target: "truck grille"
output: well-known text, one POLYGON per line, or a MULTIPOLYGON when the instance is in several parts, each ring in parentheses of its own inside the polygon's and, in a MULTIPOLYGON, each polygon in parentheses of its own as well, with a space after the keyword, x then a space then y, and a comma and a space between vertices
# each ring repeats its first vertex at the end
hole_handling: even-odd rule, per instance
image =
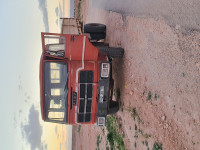
POLYGON ((92 104, 93 87, 93 71, 81 71, 80 74, 80 83, 79 92, 80 90, 79 97, 79 108, 78 121, 81 122, 90 122, 91 120, 92 104))

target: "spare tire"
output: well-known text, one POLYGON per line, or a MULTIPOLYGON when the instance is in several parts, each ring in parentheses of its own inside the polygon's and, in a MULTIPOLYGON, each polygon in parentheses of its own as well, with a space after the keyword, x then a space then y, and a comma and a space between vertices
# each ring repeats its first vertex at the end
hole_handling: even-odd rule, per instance
POLYGON ((109 43, 99 42, 92 42, 93 45, 99 47, 97 46, 102 46, 109 47, 109 43))
POLYGON ((106 35, 106 33, 90 33, 91 39, 91 40, 95 40, 98 41, 104 39, 105 39, 106 35))
POLYGON ((98 23, 88 23, 90 24, 85 24, 84 27, 84 33, 102 33, 106 32, 106 25, 98 23))
POLYGON ((124 54, 124 49, 120 47, 110 47, 100 46, 98 47, 99 51, 106 53, 107 53, 108 56, 112 58, 122 58, 124 54))

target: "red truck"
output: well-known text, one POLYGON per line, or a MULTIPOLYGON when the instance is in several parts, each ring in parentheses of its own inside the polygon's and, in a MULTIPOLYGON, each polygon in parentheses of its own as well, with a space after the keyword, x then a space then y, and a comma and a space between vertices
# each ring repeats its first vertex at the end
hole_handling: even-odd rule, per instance
POLYGON ((104 126, 106 122, 106 116, 117 112, 119 108, 118 101, 112 101, 114 81, 112 77, 112 59, 118 57, 123 57, 124 51, 121 47, 109 47, 109 44, 103 42, 106 35, 106 26, 98 23, 92 23, 84 25, 84 30, 79 20, 71 18, 62 18, 63 21, 61 34, 55 33, 41 33, 42 41, 42 53, 40 63, 40 84, 41 106, 41 113, 43 121, 58 123, 75 125, 82 124, 96 124, 99 126, 104 126))

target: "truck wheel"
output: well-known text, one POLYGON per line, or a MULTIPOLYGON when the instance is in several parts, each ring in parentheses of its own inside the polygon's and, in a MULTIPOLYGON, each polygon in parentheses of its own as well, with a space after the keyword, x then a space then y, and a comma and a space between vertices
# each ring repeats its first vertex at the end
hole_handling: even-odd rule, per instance
POLYGON ((85 24, 84 27, 84 33, 102 33, 106 32, 106 25, 98 23, 88 23, 90 24, 85 24))
POLYGON ((99 51, 107 53, 108 56, 114 58, 118 58, 116 57, 121 58, 122 58, 124 54, 124 49, 119 47, 102 47, 104 46, 100 47, 102 46, 98 47, 99 51))
POLYGON ((110 101, 110 105, 108 110, 107 113, 108 114, 115 114, 119 109, 119 103, 116 101, 110 101))
POLYGON ((91 39, 91 40, 95 40, 98 41, 104 39, 105 39, 106 35, 106 33, 90 33, 91 39))

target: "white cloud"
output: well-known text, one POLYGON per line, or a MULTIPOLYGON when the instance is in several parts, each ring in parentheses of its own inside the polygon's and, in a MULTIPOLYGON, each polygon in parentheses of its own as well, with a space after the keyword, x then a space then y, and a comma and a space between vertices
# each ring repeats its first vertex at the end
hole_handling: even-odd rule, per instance
POLYGON ((46 144, 41 141, 42 131, 42 126, 40 125, 39 118, 39 112, 35 109, 34 105, 32 105, 29 111, 28 122, 26 123, 22 123, 21 126, 22 136, 30 146, 31 150, 40 149, 38 150, 43 150, 47 149, 47 144, 46 144))
POLYGON ((43 16, 43 20, 45 27, 45 31, 48 32, 49 32, 49 28, 48 13, 46 5, 47 6, 46 0, 38 0, 39 4, 39 8, 42 12, 43 16))

